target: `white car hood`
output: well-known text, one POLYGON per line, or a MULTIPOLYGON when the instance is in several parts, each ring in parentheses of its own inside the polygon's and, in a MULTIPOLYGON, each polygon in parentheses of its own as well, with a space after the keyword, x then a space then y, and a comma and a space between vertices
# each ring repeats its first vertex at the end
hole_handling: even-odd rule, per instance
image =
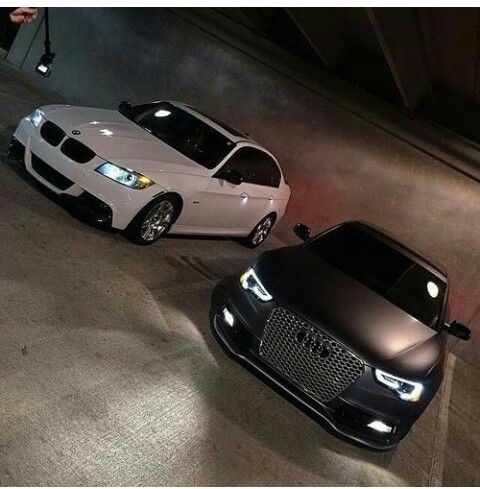
POLYGON ((52 121, 64 130, 67 136, 75 138, 93 150, 97 155, 106 160, 138 171, 149 176, 155 173, 171 172, 205 176, 210 175, 209 170, 193 161, 131 121, 117 111, 93 108, 56 105, 42 108, 45 118, 52 121), (81 134, 73 134, 72 131, 79 131, 81 134))

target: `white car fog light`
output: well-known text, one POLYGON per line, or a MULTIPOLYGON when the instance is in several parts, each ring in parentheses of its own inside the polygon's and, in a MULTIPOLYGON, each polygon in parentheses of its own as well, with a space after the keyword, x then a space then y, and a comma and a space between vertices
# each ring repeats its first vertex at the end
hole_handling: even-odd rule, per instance
POLYGON ((223 311, 223 317, 226 323, 231 327, 233 327, 235 322, 235 319, 233 315, 228 309, 227 307, 224 307, 222 313, 223 311))
POLYGON ((379 432, 384 433, 391 433, 393 428, 382 421, 380 420, 374 420, 368 424, 368 428, 369 427, 379 432))

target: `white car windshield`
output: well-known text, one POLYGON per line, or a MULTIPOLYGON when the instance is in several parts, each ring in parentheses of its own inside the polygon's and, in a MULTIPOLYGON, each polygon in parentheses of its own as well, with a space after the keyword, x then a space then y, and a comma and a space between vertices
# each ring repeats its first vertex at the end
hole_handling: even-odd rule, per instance
POLYGON ((122 114, 173 148, 202 166, 211 169, 218 165, 233 148, 234 143, 225 136, 193 115, 167 102, 160 102, 128 107, 122 110, 122 114))

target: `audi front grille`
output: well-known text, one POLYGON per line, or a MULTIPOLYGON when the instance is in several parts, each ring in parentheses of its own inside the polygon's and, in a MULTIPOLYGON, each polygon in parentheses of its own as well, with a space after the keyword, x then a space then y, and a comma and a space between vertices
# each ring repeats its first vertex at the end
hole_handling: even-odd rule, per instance
POLYGON ((259 351, 260 355, 266 363, 320 403, 325 403, 335 398, 364 373, 364 363, 352 353, 324 332, 308 323, 290 311, 283 308, 275 308, 266 324, 261 341, 259 351))
POLYGON ((58 146, 65 136, 65 132, 57 125, 50 121, 45 121, 42 125, 40 130, 40 134, 42 138, 52 146, 58 146))
POLYGON ((79 163, 86 163, 92 160, 95 156, 95 152, 79 141, 75 139, 71 138, 67 138, 62 145, 61 148, 62 153, 72 160, 79 163))

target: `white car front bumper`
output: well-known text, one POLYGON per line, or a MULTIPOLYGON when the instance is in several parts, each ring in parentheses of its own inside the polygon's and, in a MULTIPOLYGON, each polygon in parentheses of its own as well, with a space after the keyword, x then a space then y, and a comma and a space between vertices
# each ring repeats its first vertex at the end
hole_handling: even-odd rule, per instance
POLYGON ((125 229, 138 212, 157 195, 163 192, 163 188, 156 184, 144 190, 134 190, 120 184, 106 177, 94 170, 106 161, 96 155, 92 160, 84 164, 73 161, 61 152, 61 143, 57 146, 53 146, 44 140, 40 134, 40 127, 35 127, 28 118, 24 118, 19 123, 13 136, 18 141, 25 147, 24 159, 26 170, 37 180, 56 194, 81 198, 86 192, 107 205, 111 210, 112 217, 111 222, 112 227, 120 230, 125 229), (40 175, 34 168, 34 157, 65 177, 72 182, 71 186, 63 189, 54 184, 55 179, 40 175))

